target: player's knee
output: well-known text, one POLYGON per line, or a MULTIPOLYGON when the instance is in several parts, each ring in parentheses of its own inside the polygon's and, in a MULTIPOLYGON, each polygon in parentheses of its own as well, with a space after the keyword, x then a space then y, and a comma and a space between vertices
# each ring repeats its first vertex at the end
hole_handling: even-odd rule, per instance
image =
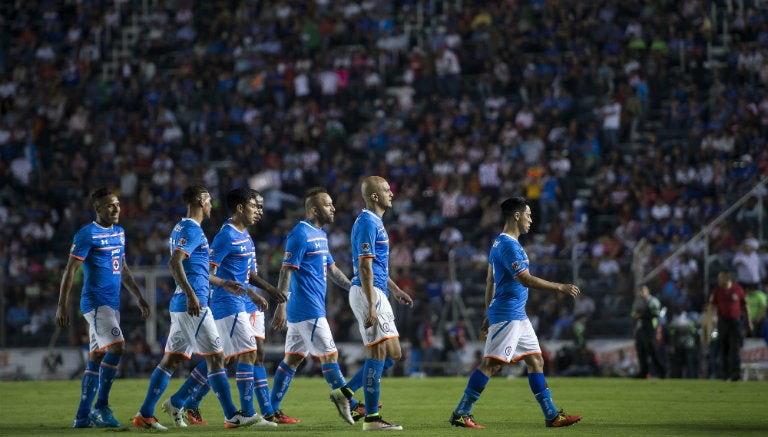
POLYGON ((388 357, 397 362, 398 361, 400 361, 402 357, 402 353, 400 349, 399 348, 395 351, 391 351, 391 352, 387 354, 388 357))
POLYGON ((109 346, 108 349, 109 352, 115 355, 122 356, 125 352, 125 343, 123 342, 119 342, 109 346))

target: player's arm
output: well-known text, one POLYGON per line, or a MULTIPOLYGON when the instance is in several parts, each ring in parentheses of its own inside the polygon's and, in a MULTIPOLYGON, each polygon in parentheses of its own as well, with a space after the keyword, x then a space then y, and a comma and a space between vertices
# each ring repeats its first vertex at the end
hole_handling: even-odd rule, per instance
POLYGON ((136 281, 127 263, 125 263, 125 258, 123 258, 123 270, 121 276, 121 283, 134 297, 140 310, 142 320, 145 320, 150 314, 150 307, 143 297, 136 281))
POLYGON ((227 280, 220 278, 215 275, 217 267, 215 264, 211 264, 209 272, 209 281, 212 286, 216 286, 222 288, 228 292, 234 295, 241 296, 246 294, 245 287, 240 283, 236 281, 231 280, 227 280))
POLYGON ((334 283, 339 287, 347 291, 348 291, 351 285, 350 279, 334 263, 328 268, 328 272, 329 276, 334 283))
POLYGON ((560 292, 575 297, 580 293, 579 287, 573 284, 557 283, 553 282, 531 275, 529 271, 527 270, 517 276, 517 280, 524 286, 528 288, 560 292))
POLYGON ((363 293, 368 303, 369 312, 364 322, 364 327, 368 328, 377 323, 378 318, 376 308, 376 301, 373 282, 373 257, 359 257, 358 272, 363 293))
POLYGON ((183 260, 188 256, 185 252, 177 249, 172 254, 168 263, 168 267, 171 275, 179 287, 185 294, 187 298, 187 313, 193 316, 199 316, 202 308, 200 303, 191 285, 183 268, 183 260))
POLYGON ((252 270, 249 278, 249 282, 253 285, 267 292, 268 295, 274 300, 279 303, 286 302, 286 295, 280 292, 278 288, 274 286, 266 280, 258 275, 254 270, 252 270))
POLYGON ((409 295, 404 291, 389 277, 387 285, 389 291, 395 298, 399 304, 409 306, 413 304, 413 301, 410 295, 409 295))
POLYGON ((69 302, 71 290, 75 275, 77 271, 82 263, 80 259, 70 256, 67 262, 61 282, 60 287, 60 292, 56 315, 56 321, 58 326, 62 328, 69 326, 69 302))
POLYGON ((481 339, 484 339, 487 335, 489 327, 487 312, 489 306, 494 297, 495 293, 495 283, 494 276, 493 267, 489 262, 488 266, 486 278, 485 297, 485 310, 486 316, 485 316, 481 325, 480 332, 481 339))
POLYGON ((251 301, 258 307, 260 311, 264 312, 269 309, 269 304, 267 300, 257 292, 257 289, 249 284, 246 284, 245 290, 246 294, 251 301))
MULTIPOLYGON (((279 293, 287 298, 289 291, 289 287, 292 275, 295 267, 288 265, 283 265, 280 270, 277 289, 279 293)), ((272 327, 277 330, 281 330, 285 328, 287 319, 286 310, 286 303, 284 302, 278 304, 273 315, 272 322, 272 327)))

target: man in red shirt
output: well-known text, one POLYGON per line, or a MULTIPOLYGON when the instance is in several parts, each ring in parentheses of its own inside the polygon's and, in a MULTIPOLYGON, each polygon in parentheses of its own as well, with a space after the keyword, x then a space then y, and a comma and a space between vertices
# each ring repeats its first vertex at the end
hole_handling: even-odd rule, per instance
POLYGON ((745 297, 744 291, 741 286, 733 282, 731 275, 728 271, 721 271, 718 275, 718 285, 714 287, 710 295, 707 310, 708 317, 713 317, 716 310, 719 348, 722 365, 722 379, 736 381, 740 379, 740 369, 741 365, 740 352, 743 340, 742 323, 742 317, 746 318, 750 331, 752 330, 752 323, 745 297))

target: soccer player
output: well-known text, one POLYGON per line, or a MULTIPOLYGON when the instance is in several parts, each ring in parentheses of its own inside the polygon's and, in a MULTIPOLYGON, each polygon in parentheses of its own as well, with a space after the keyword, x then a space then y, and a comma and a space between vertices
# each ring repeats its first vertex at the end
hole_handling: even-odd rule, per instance
POLYGON ((449 421, 453 426, 472 428, 485 428, 474 421, 471 410, 485 388, 491 376, 505 364, 524 360, 527 366, 529 385, 544 414, 546 427, 560 427, 572 425, 580 420, 581 416, 566 415, 555 407, 543 373, 544 362, 537 336, 525 311, 529 288, 555 291, 575 297, 581 293, 577 285, 551 282, 530 274, 528 256, 518 240, 521 235, 528 233, 532 223, 531 211, 526 198, 512 196, 501 203, 501 213, 504 223, 503 231, 495 240, 490 251, 485 294, 487 316, 483 323, 483 332, 487 333, 483 359, 478 368, 471 374, 463 396, 449 421))
POLYGON ((413 302, 410 296, 399 288, 389 276, 388 264, 389 250, 389 239, 382 220, 383 213, 392 207, 393 194, 389 184, 385 179, 378 176, 370 176, 363 180, 361 191, 366 206, 356 219, 351 232, 351 242, 353 266, 354 271, 349 294, 350 306, 356 318, 365 347, 366 359, 363 367, 364 385, 365 417, 363 423, 363 430, 402 430, 402 426, 389 423, 383 420, 378 410, 379 406, 380 382, 387 357, 397 362, 402 356, 399 336, 389 298, 390 291, 399 303, 410 306, 413 302))
POLYGON ((211 207, 211 197, 205 186, 193 185, 185 189, 183 199, 187 207, 187 215, 174 228, 170 237, 171 258, 168 264, 172 276, 176 283, 176 289, 170 303, 171 325, 164 356, 152 374, 145 399, 133 422, 136 427, 159 430, 167 430, 154 416, 155 405, 167 387, 170 378, 183 359, 189 359, 192 353, 197 352, 205 357, 208 371, 207 376, 208 383, 216 394, 223 409, 225 417, 224 428, 235 428, 252 424, 262 419, 257 415, 246 415, 234 406, 226 373, 222 343, 208 304, 210 285, 222 287, 232 293, 241 295, 245 293, 241 283, 209 275, 209 245, 201 226, 202 221, 210 217, 211 207))
MULTIPOLYGON (((248 286, 248 282, 255 282, 276 298, 282 297, 275 287, 257 276, 255 246, 246 227, 257 223, 263 212, 263 197, 257 192, 247 188, 239 188, 229 192, 226 199, 229 210, 234 214, 224 224, 213 240, 210 255, 211 276, 243 284, 247 291, 246 295, 237 295, 220 286, 214 285, 210 305, 218 332, 222 333, 225 360, 236 360, 236 383, 240 396, 241 410, 245 416, 252 416, 256 414, 253 401, 254 381, 254 364, 259 347, 250 314, 246 309, 245 300, 249 301, 257 308, 267 309, 268 302, 248 286)), ((210 387, 206 382, 206 361, 201 361, 178 391, 162 404, 163 409, 172 417, 176 425, 184 427, 185 408, 189 403, 197 412, 186 416, 194 425, 203 422, 198 409, 199 403, 210 387)), ((260 419, 255 425, 264 426, 276 426, 276 424, 260 419)))
POLYGON ((350 399, 353 393, 347 385, 338 364, 338 353, 326 315, 326 299, 327 277, 345 290, 349 289, 350 281, 336 265, 328 247, 327 236, 322 226, 333 223, 335 211, 331 197, 324 188, 317 187, 307 191, 304 198, 306 218, 296 225, 287 237, 285 252, 278 283, 280 292, 289 296, 287 303, 279 305, 273 317, 273 328, 282 329, 287 325, 284 358, 275 372, 271 401, 276 415, 281 416, 280 404, 288 390, 292 379, 298 367, 309 353, 320 360, 323 377, 331 388, 330 396, 342 418, 350 424, 354 423, 350 408, 350 399))
POLYGON ((60 293, 56 316, 57 325, 63 329, 69 325, 69 301, 74 277, 81 263, 84 267, 84 283, 81 293, 81 310, 89 326, 90 349, 89 358, 82 379, 80 403, 73 424, 73 428, 100 427, 121 427, 120 423, 114 418, 108 402, 111 388, 122 356, 125 350, 125 342, 120 325, 120 290, 122 285, 135 297, 143 319, 147 318, 150 311, 127 264, 124 264, 125 236, 123 228, 119 226, 120 203, 117 196, 108 188, 99 188, 90 195, 96 215, 96 220, 80 229, 75 235, 60 286, 60 293), (92 411, 91 406, 98 391, 98 396, 92 411))

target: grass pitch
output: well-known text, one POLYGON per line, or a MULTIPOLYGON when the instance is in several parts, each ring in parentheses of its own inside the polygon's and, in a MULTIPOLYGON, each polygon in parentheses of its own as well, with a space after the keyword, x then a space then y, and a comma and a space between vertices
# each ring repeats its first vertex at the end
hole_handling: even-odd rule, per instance
MULTIPOLYGON (((768 382, 728 382, 708 380, 640 380, 605 378, 548 378, 555 405, 569 413, 583 415, 583 421, 568 428, 558 429, 545 428, 542 414, 529 389, 527 378, 493 377, 473 412, 477 421, 488 428, 476 430, 451 427, 447 421, 465 388, 466 378, 436 378, 416 379, 384 377, 382 381, 382 415, 386 420, 405 426, 399 435, 438 437, 473 435, 494 436, 618 436, 622 437, 687 436, 768 436, 768 415, 765 408, 768 395, 768 382)), ((114 385, 110 397, 115 417, 124 424, 120 429, 71 429, 80 391, 80 381, 0 382, 0 436, 109 435, 116 433, 148 433, 133 428, 131 421, 143 400, 149 382, 145 379, 118 379, 114 385)), ((211 425, 174 428, 171 420, 161 409, 159 404, 182 384, 182 379, 174 378, 156 407, 156 417, 170 429, 162 434, 172 436, 270 434, 276 436, 317 436, 340 437, 359 435, 362 425, 348 425, 340 419, 328 398, 329 389, 322 378, 294 378, 294 382, 281 407, 285 412, 302 420, 298 425, 282 425, 276 429, 247 428, 228 430, 223 429, 223 416, 215 395, 208 395, 201 406, 204 417, 211 425)), ((232 382, 232 392, 238 405, 237 389, 232 382)))

